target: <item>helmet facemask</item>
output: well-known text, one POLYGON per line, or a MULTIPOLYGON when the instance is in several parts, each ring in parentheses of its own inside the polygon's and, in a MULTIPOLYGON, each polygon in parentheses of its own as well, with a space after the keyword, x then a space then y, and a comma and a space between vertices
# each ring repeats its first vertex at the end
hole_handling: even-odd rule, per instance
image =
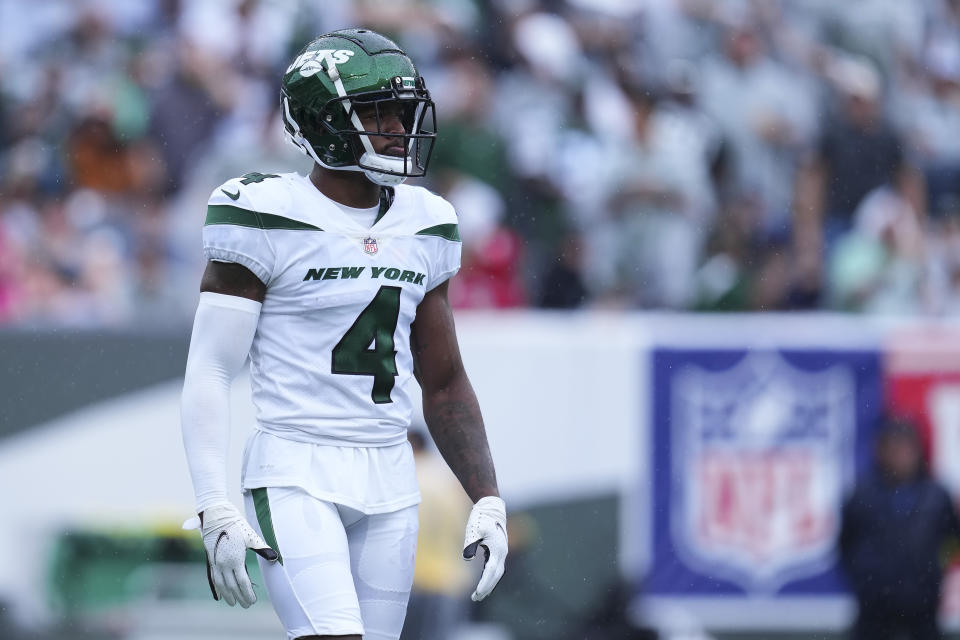
MULTIPOLYGON (((319 164, 329 169, 363 171, 368 179, 383 186, 395 186, 409 177, 420 177, 425 175, 436 138, 435 106, 419 75, 414 78, 396 76, 383 89, 342 95, 304 109, 292 109, 285 93, 283 100, 284 117, 287 123, 287 133, 292 142, 304 151, 319 164), (404 154, 399 156, 376 153, 371 137, 396 138, 403 144, 404 154), (328 152, 340 152, 341 148, 350 152, 354 161, 353 165, 333 165, 323 160, 328 152), (396 111, 403 128, 403 133, 387 131, 386 121, 391 110, 396 111), (330 140, 332 136, 337 142, 329 142, 328 148, 317 148, 309 141, 321 138, 330 140), (375 128, 365 128, 360 116, 376 122, 375 128)), ((335 84, 339 79, 336 67, 332 64, 329 73, 335 84)))
POLYGON ((353 155, 358 169, 363 171, 368 179, 383 186, 393 186, 401 183, 408 177, 420 177, 425 175, 436 138, 435 106, 423 84, 422 78, 402 78, 398 76, 392 79, 390 90, 357 93, 329 100, 320 110, 320 123, 326 131, 344 141, 353 155), (397 140, 403 148, 402 156, 375 152, 373 137, 397 140), (388 122, 397 117, 403 131, 390 130, 388 122))

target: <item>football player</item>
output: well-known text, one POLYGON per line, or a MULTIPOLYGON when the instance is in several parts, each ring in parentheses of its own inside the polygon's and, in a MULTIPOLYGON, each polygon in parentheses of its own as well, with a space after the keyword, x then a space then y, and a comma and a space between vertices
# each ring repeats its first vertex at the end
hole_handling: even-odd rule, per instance
POLYGON ((183 441, 196 494, 197 519, 207 554, 208 577, 214 598, 247 607, 256 600, 244 563, 247 548, 257 552, 267 591, 289 638, 398 639, 412 582, 419 497, 411 449, 405 437, 412 409, 408 380, 414 375, 421 385, 424 416, 434 441, 474 504, 466 525, 463 556, 472 559, 482 547, 485 565, 472 599, 486 598, 502 576, 507 548, 505 515, 479 407, 462 363, 447 295, 447 282, 459 269, 461 249, 456 214, 449 203, 423 188, 402 184, 407 177, 424 175, 435 138, 434 104, 417 69, 396 43, 370 30, 352 29, 326 34, 309 43, 287 69, 280 88, 287 137, 315 162, 311 175, 250 173, 213 189, 203 230, 203 251, 208 260, 192 333, 182 400, 183 441), (257 427, 245 448, 242 478, 246 518, 228 501, 225 458, 229 433, 228 388, 248 356, 257 427))

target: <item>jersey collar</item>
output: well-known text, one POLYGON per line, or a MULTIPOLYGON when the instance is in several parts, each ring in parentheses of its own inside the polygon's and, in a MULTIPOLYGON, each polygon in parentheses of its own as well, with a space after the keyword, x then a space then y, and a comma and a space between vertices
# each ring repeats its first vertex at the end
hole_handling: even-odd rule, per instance
POLYGON ((393 202, 394 198, 394 189, 391 187, 381 187, 380 192, 379 210, 377 216, 374 221, 374 226, 382 219, 389 209, 393 202))

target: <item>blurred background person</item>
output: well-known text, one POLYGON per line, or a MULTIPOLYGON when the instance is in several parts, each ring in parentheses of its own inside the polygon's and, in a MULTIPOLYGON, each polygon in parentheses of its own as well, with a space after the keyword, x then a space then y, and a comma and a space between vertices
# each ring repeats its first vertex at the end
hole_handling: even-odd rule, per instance
POLYGON ((804 287, 823 290, 820 267, 831 259, 838 240, 853 229, 856 210, 872 190, 886 186, 893 188, 905 198, 920 216, 925 209, 925 186, 907 157, 902 139, 887 117, 882 100, 881 78, 870 62, 845 58, 835 62, 829 72, 837 90, 836 113, 826 123, 818 146, 796 180, 799 191, 796 195, 797 217, 793 230, 804 287))
POLYGON ((729 174, 723 188, 730 195, 755 197, 760 204, 761 217, 758 221, 758 230, 766 234, 782 231, 788 224, 794 174, 800 155, 816 131, 816 89, 803 68, 792 68, 779 58, 766 42, 765 33, 759 16, 737 3, 721 3, 717 10, 721 36, 715 50, 705 56, 702 72, 701 100, 705 111, 716 119, 730 144, 729 174))
POLYGON ((687 120, 665 106, 657 90, 628 79, 623 87, 632 115, 632 121, 627 136, 621 137, 608 169, 613 176, 606 208, 611 213, 604 230, 606 235, 602 258, 612 270, 613 285, 628 306, 677 309, 689 306, 693 297, 693 276, 699 261, 704 233, 712 214, 708 161, 696 132, 687 120))
POLYGON ((935 640, 941 637, 937 616, 940 600, 947 545, 960 541, 960 524, 952 498, 946 489, 928 475, 918 434, 914 424, 898 419, 887 419, 876 436, 876 470, 860 479, 843 506, 839 548, 841 563, 846 572, 857 600, 859 611, 851 637, 855 640, 935 640))
POLYGON ((586 305, 590 294, 583 279, 583 240, 581 236, 572 233, 563 242, 560 247, 559 256, 544 275, 539 306, 546 309, 574 309, 586 305))
POLYGON ((892 186, 884 186, 870 192, 856 209, 852 228, 836 242, 829 260, 828 291, 832 306, 846 310, 891 314, 915 314, 921 307, 926 276, 922 224, 910 202, 892 186))
POLYGON ((578 0, 508 2, 332 0, 323 4, 243 0, 152 1, 130 6, 118 0, 89 0, 73 5, 6 0, 0 42, 0 230, 5 256, 0 273, 24 273, 16 285, 0 274, 2 322, 121 327, 157 317, 143 310, 167 304, 173 318, 187 317, 194 300, 189 287, 201 267, 193 257, 198 206, 207 185, 233 175, 251 157, 265 158, 264 170, 295 170, 303 165, 278 133, 279 107, 270 82, 305 35, 360 22, 382 29, 421 58, 439 101, 440 137, 426 186, 485 208, 495 231, 472 243, 459 307, 512 308, 545 305, 693 310, 768 310, 834 308, 880 312, 890 307, 837 301, 833 248, 857 227, 855 213, 871 191, 888 186, 912 207, 922 241, 911 261, 924 264, 922 277, 903 280, 912 313, 954 314, 951 253, 940 249, 943 217, 960 195, 960 79, 959 13, 953 0, 918 3, 861 2, 854 9, 820 1, 578 0), (750 282, 757 293, 704 302, 706 289, 750 282), (715 254, 719 237, 743 250, 734 269, 715 254), (557 278, 572 285, 570 300, 554 300, 557 278), (102 249, 114 257, 92 264, 88 257, 102 249))
POLYGON ((461 237, 463 242, 460 281, 450 287, 450 302, 456 309, 481 308, 504 309, 528 306, 528 297, 523 272, 525 265, 525 247, 522 237, 504 222, 506 206, 499 192, 488 183, 451 170, 446 177, 448 182, 443 183, 445 193, 457 212, 461 237))

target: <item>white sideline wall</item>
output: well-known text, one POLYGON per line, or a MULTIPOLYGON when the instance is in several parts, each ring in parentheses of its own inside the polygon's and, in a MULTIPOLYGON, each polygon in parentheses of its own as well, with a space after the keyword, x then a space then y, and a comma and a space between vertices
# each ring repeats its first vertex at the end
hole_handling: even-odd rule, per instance
MULTIPOLYGON (((513 506, 613 491, 644 491, 640 478, 647 463, 648 402, 647 359, 651 345, 744 346, 877 346, 886 332, 907 322, 821 314, 696 316, 657 314, 517 312, 513 313, 457 313, 458 332, 466 366, 481 402, 504 498, 513 506)), ((7 489, 0 535, 0 545, 20 552, 7 555, 0 576, 0 598, 12 602, 19 620, 44 619, 43 588, 47 550, 52 534, 68 526, 120 527, 175 526, 191 514, 193 498, 179 433, 179 397, 182 381, 173 381, 97 404, 0 441, 0 484, 7 489)), ((231 477, 238 493, 240 449, 254 422, 247 379, 243 376, 233 385, 231 477)), ((641 528, 626 532, 634 542, 646 540, 641 528)), ((624 519, 626 526, 643 522, 642 512, 624 519)), ((630 545, 641 554, 646 544, 630 545)))

